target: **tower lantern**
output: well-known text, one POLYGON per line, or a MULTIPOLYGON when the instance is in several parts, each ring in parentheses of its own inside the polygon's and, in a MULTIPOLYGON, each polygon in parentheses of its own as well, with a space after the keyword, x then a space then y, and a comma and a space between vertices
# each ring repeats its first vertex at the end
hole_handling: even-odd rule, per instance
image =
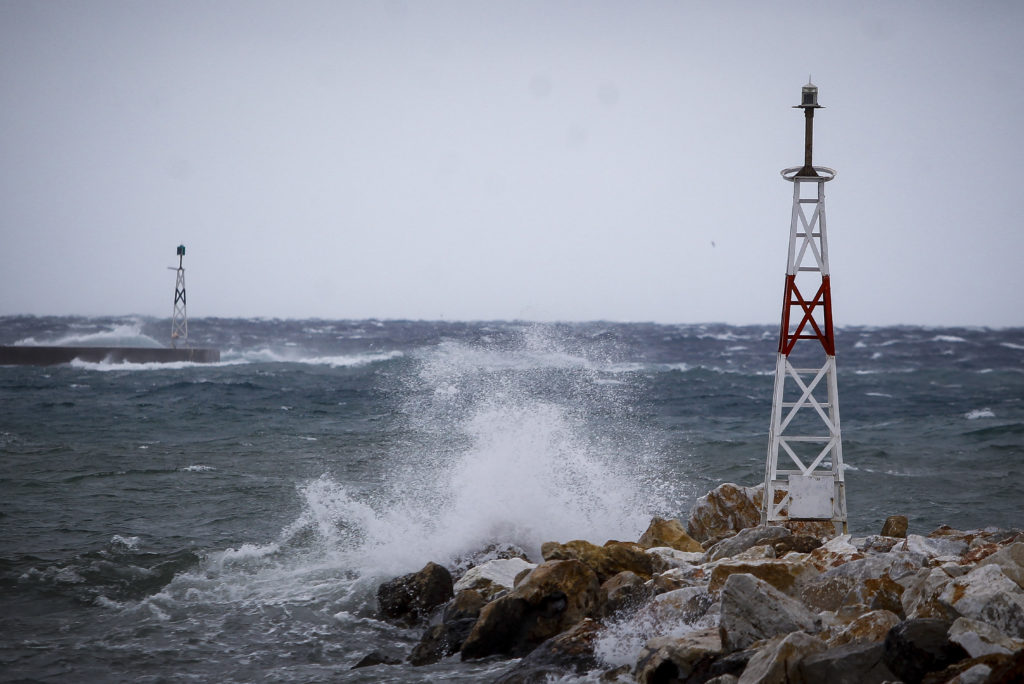
POLYGON ((177 347, 178 343, 187 344, 188 333, 187 328, 186 301, 185 279, 183 263, 183 258, 185 254, 185 245, 179 245, 176 252, 179 257, 179 264, 176 270, 177 274, 172 317, 171 338, 172 347, 177 347))
POLYGON ((846 532, 847 520, 836 370, 825 210, 825 184, 836 176, 834 169, 813 165, 813 114, 821 105, 817 104, 818 88, 810 82, 802 88, 800 107, 805 113, 805 156, 803 166, 784 169, 781 176, 793 184, 793 201, 781 325, 776 366, 761 521, 764 525, 791 520, 831 521, 837 532, 846 532))

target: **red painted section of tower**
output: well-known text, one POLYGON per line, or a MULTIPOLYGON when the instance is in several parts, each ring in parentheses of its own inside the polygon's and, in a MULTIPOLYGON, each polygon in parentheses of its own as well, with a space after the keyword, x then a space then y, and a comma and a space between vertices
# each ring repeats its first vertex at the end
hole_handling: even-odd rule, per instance
POLYGON ((798 340, 819 340, 828 356, 835 356, 829 275, 823 275, 821 284, 813 298, 808 301, 802 294, 796 284, 794 275, 787 275, 786 280, 779 345, 779 353, 789 356, 798 340), (790 331, 794 308, 801 317, 794 330, 790 331), (822 307, 821 321, 815 318, 815 310, 822 307), (805 332, 809 324, 810 330, 805 332))

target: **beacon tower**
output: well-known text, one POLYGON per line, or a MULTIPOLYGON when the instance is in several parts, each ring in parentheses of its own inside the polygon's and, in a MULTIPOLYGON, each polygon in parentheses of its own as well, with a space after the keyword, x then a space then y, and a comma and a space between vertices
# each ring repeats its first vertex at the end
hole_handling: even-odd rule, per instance
POLYGON ((179 264, 176 270, 177 272, 171 330, 171 341, 172 347, 176 348, 179 342, 185 345, 188 337, 186 307, 185 272, 183 265, 183 257, 185 253, 185 245, 179 245, 176 252, 179 257, 179 264))
POLYGON ((847 518, 836 369, 825 209, 825 184, 836 176, 835 170, 813 164, 813 118, 818 105, 818 88, 810 82, 802 88, 801 103, 793 107, 804 110, 805 126, 804 164, 781 171, 782 177, 794 187, 781 324, 778 347, 761 519, 762 524, 776 524, 789 520, 831 521, 838 533, 846 533, 847 518))

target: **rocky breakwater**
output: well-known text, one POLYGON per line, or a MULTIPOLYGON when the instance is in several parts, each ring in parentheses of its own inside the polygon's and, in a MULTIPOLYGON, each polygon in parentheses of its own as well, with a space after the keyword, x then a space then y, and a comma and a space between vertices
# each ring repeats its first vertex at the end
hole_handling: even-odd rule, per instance
MULTIPOLYGON (((519 553, 449 568, 434 564, 381 585, 377 594, 382 618, 401 624, 422 626, 423 638, 406 658, 407 666, 433 663, 441 659, 519 658, 497 681, 509 684, 578 677, 587 681, 661 683, 862 683, 879 682, 989 684, 1024 681, 1024 532, 1017 530, 959 530, 944 526, 922 535, 907 530, 905 517, 887 519, 882 534, 859 537, 830 533, 830 526, 801 523, 759 527, 760 489, 724 484, 696 502, 687 523, 657 518, 637 541, 547 542, 537 563, 519 553)), ((359 664, 387 668, 392 661, 369 658, 359 664)))

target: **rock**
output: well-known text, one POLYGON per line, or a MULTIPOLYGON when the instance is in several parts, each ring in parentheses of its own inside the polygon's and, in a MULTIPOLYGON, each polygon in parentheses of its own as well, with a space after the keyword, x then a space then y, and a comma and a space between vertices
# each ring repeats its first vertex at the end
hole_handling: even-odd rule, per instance
POLYGON ((827 540, 837 536, 835 524, 829 520, 787 520, 782 524, 795 535, 802 536, 812 536, 822 540, 827 540))
POLYGON ((885 537, 892 537, 905 538, 907 535, 909 521, 907 517, 902 515, 895 515, 887 517, 881 530, 880 534, 885 537))
POLYGON ((638 544, 646 549, 657 547, 668 547, 685 552, 703 552, 701 545, 687 533, 681 522, 677 519, 668 520, 658 517, 654 517, 648 528, 638 540, 638 544))
POLYGON ((687 680, 694 672, 695 667, 708 656, 719 654, 723 648, 717 629, 709 629, 704 631, 691 632, 681 637, 658 637, 647 642, 639 657, 635 672, 635 680, 642 684, 653 684, 674 681, 687 680))
POLYGON ((646 624, 667 626, 668 625, 694 624, 707 613, 714 602, 713 596, 703 587, 686 587, 655 596, 651 601, 640 608, 637 615, 638 621, 646 624))
POLYGON ((801 631, 788 634, 774 637, 758 650, 749 662, 739 679, 739 684, 796 684, 804 682, 825 681, 829 680, 806 680, 801 678, 800 669, 801 662, 808 657, 825 649, 824 642, 801 631))
POLYGON ((349 669, 355 669, 380 665, 392 665, 401 664, 401 660, 390 656, 378 650, 374 650, 367 654, 349 669))
POLYGON ((674 568, 663 573, 657 574, 647 583, 648 588, 652 591, 652 596, 691 586, 705 586, 707 582, 703 568, 697 568, 696 571, 679 568, 674 568))
POLYGON ((1024 639, 1024 591, 1013 581, 1006 576, 998 564, 990 564, 977 567, 966 575, 955 579, 946 585, 939 599, 944 605, 949 607, 951 613, 988 623, 1011 637, 1024 639))
POLYGON ((917 572, 913 578, 908 579, 904 578, 901 582, 906 588, 901 597, 901 602, 905 615, 909 618, 935 618, 952 620, 959 616, 955 610, 951 610, 949 603, 941 600, 941 596, 952 580, 941 568, 925 568, 917 572))
POLYGON ((882 642, 890 630, 900 623, 900 618, 892 612, 887 610, 875 610, 861 615, 828 640, 828 646, 832 648, 852 643, 867 643, 882 642))
POLYGON ((922 680, 927 673, 939 670, 968 657, 967 652, 958 644, 951 642, 947 635, 951 623, 945 620, 930 618, 921 618, 904 621, 889 631, 884 643, 884 663, 898 677, 908 684, 916 684, 922 680))
POLYGON ((466 589, 460 591, 445 607, 442 612, 441 623, 429 627, 421 637, 420 641, 414 648, 409 657, 409 662, 415 666, 431 664, 459 651, 470 632, 486 600, 475 590, 466 589))
POLYGON ((737 684, 739 680, 736 675, 730 674, 723 674, 706 681, 705 684, 737 684))
POLYGON ((496 680, 493 684, 543 684, 553 679, 562 678, 568 675, 581 676, 603 667, 594 652, 595 643, 600 633, 600 625, 588 617, 570 629, 545 641, 523 658, 511 669, 496 680))
POLYGON ((906 540, 895 548, 913 553, 919 553, 929 558, 946 557, 959 557, 966 553, 968 546, 966 541, 950 537, 926 537, 912 534, 907 536, 906 540))
POLYGON ((578 560, 592 569, 601 583, 622 571, 629 571, 648 579, 660 568, 655 567, 656 560, 639 545, 612 541, 602 547, 583 540, 576 540, 561 544, 554 542, 547 542, 542 545, 542 554, 545 561, 560 560, 578 560))
POLYGON ((645 602, 653 596, 653 589, 648 586, 643 578, 629 571, 624 571, 612 577, 600 586, 598 615, 604 619, 616 615, 625 616, 634 612, 645 602))
POLYGON ((861 603, 869 605, 877 600, 878 606, 899 613, 904 612, 899 599, 905 588, 894 580, 912 574, 920 569, 920 558, 906 554, 892 553, 863 557, 832 568, 808 580, 801 590, 800 597, 807 606, 818 611, 837 611, 841 606, 861 603))
POLYGON ((687 531, 689 536, 702 543, 713 537, 725 534, 738 532, 744 529, 760 524, 760 497, 755 501, 755 497, 758 493, 757 488, 740 486, 730 483, 724 483, 696 501, 691 510, 687 525, 687 531))
POLYGON ((883 661, 884 653, 884 644, 880 642, 852 642, 807 656, 800 662, 799 669, 803 681, 808 683, 849 684, 879 684, 896 680, 896 677, 883 661))
POLYGON ((514 586, 516 576, 524 570, 531 570, 537 566, 517 557, 512 558, 491 560, 468 570, 454 585, 454 592, 470 589, 477 591, 485 600, 490 600, 503 591, 510 591, 514 586))
POLYGON ((410 626, 427 618, 432 611, 453 597, 453 587, 451 575, 447 569, 431 562, 419 571, 399 577, 383 584, 378 588, 377 597, 380 614, 387 620, 410 626))
POLYGON ((1006 576, 1024 589, 1024 543, 1018 542, 1000 548, 977 563, 982 566, 992 564, 998 565, 1006 576))
POLYGON ((800 603, 769 584, 749 574, 734 574, 727 578, 721 591, 720 629, 723 646, 727 652, 743 649, 759 640, 796 631, 816 632, 820 630, 820 619, 800 603))
POLYGON ((865 554, 882 554, 890 552, 897 544, 902 543, 903 539, 899 538, 879 535, 872 535, 858 541, 858 543, 854 544, 859 551, 865 554))
POLYGON ((954 621, 948 633, 950 640, 962 646, 972 658, 995 653, 1010 654, 1024 647, 1024 640, 1012 639, 988 623, 961 617, 954 621))
POLYGON ((587 566, 578 560, 558 560, 541 563, 511 592, 486 604, 461 649, 462 659, 482 658, 494 654, 523 656, 544 641, 564 631, 594 613, 597 607, 599 585, 596 574, 587 566))
POLYGON ((811 535, 791 534, 772 541, 771 544, 777 558, 782 558, 787 554, 791 552, 806 554, 822 546, 823 542, 819 537, 811 535))
POLYGON ((819 570, 811 564, 800 560, 774 559, 744 561, 732 559, 719 562, 712 570, 708 589, 715 592, 724 586, 729 576, 743 573, 750 574, 764 581, 784 593, 794 596, 798 595, 800 588, 819 574, 819 570))
POLYGON ((979 664, 974 665, 960 673, 952 679, 946 680, 946 684, 984 684, 988 679, 993 669, 985 664, 979 664))
POLYGON ((1019 650, 1003 663, 992 668, 992 672, 989 677, 986 684, 1020 684, 1024 679, 1024 650, 1019 650))
POLYGON ((706 561, 713 561, 734 556, 752 547, 774 541, 783 538, 793 536, 789 530, 781 526, 759 526, 742 530, 735 535, 720 542, 709 548, 706 555, 706 561))
POLYGON ((851 534, 836 536, 808 554, 809 561, 824 572, 834 567, 866 557, 851 542, 851 534))
POLYGON ((704 551, 696 552, 684 552, 668 547, 654 547, 646 550, 646 554, 661 559, 656 564, 660 565, 667 569, 678 568, 687 568, 703 562, 704 558, 704 551))

